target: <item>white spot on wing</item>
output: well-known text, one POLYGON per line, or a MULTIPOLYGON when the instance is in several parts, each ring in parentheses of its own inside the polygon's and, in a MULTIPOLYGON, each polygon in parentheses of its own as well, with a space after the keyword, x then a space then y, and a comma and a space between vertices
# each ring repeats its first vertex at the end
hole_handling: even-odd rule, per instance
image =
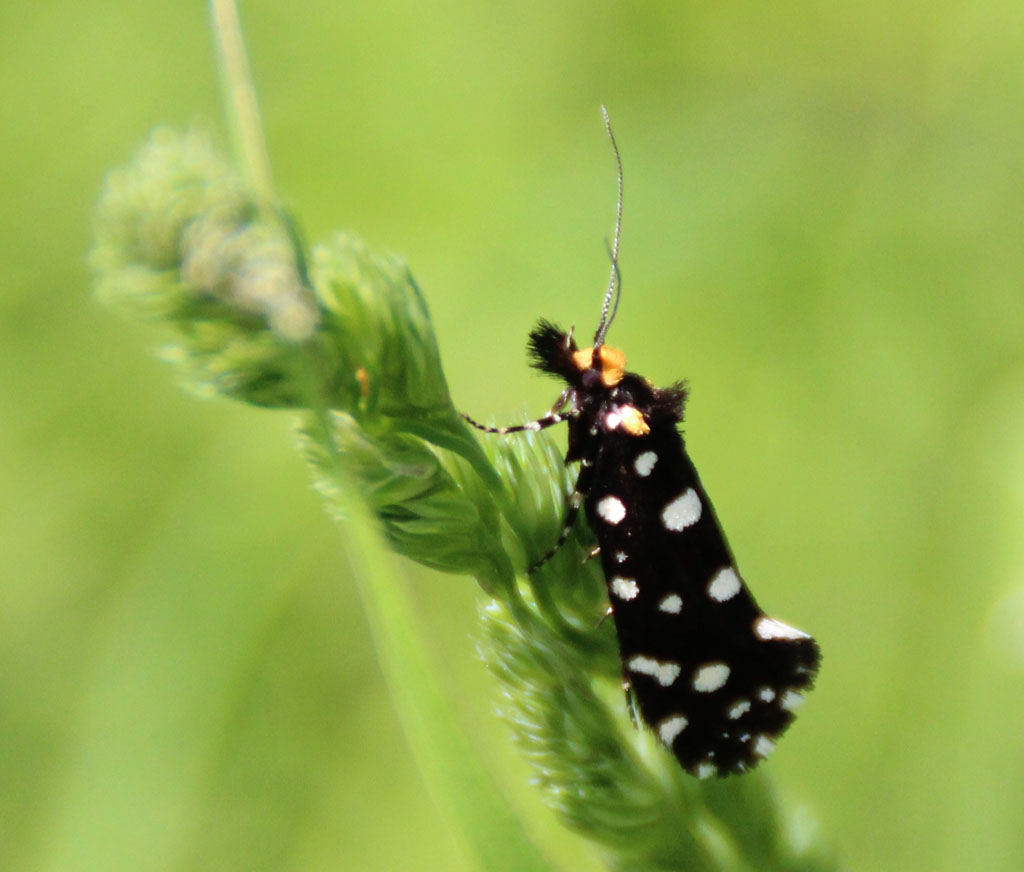
POLYGON ((626 515, 626 510, 622 501, 616 496, 610 495, 604 497, 598 501, 596 509, 598 515, 601 519, 610 524, 615 525, 621 522, 626 515))
POLYGON ((661 516, 664 526, 671 531, 680 531, 694 524, 700 519, 702 511, 701 502, 694 488, 688 488, 685 492, 670 502, 663 508, 661 516))
POLYGON ((766 615, 762 615, 754 621, 754 632, 761 639, 766 641, 783 639, 788 640, 810 639, 809 635, 793 627, 766 615))
POLYGON ((618 428, 621 422, 621 416, 617 410, 614 410, 607 413, 604 419, 604 428, 609 431, 618 428))
POLYGON ((657 454, 653 451, 645 451, 636 457, 634 464, 634 468, 637 474, 642 477, 648 477, 657 462, 657 454))
POLYGON ((748 700, 739 700, 727 711, 727 717, 732 720, 737 720, 751 710, 751 702, 748 700))
POLYGON ((765 735, 759 735, 753 745, 753 752, 761 757, 767 757, 775 748, 775 744, 773 740, 765 735))
POLYGON ((680 614, 683 603, 682 598, 677 594, 673 593, 665 596, 659 604, 659 610, 671 614, 680 614))
POLYGON ((615 561, 620 564, 625 562, 628 558, 626 553, 621 551, 617 551, 614 556, 615 561))
POLYGON ((793 711, 805 702, 803 695, 793 689, 787 689, 781 698, 779 704, 781 708, 787 711, 793 711))
POLYGON ((688 719, 681 715, 674 715, 661 721, 658 726, 658 733, 661 740, 665 745, 671 747, 674 740, 688 725, 688 719))
POLYGON ((708 778, 715 773, 716 769, 714 764, 709 761, 704 761, 697 765, 695 774, 697 778, 703 780, 708 778))
POLYGON ((699 692, 712 692, 717 690, 725 684, 730 674, 730 669, 724 662, 713 662, 704 665, 697 672, 693 680, 693 688, 699 692))
POLYGON ((612 578, 609 584, 611 590, 618 598, 628 601, 633 599, 639 594, 639 588, 636 579, 617 576, 612 578))
POLYGON ((707 588, 708 594, 712 599, 718 602, 725 602, 735 596, 741 589, 741 582, 735 571, 730 567, 726 567, 718 572, 712 579, 707 588))
POLYGON ((765 702, 772 702, 776 696, 774 689, 767 687, 762 687, 758 692, 759 699, 765 702))
POLYGON ((630 659, 627 667, 633 672, 649 675, 655 678, 661 686, 666 687, 674 683, 681 671, 679 664, 669 661, 662 662, 642 655, 637 655, 630 659))

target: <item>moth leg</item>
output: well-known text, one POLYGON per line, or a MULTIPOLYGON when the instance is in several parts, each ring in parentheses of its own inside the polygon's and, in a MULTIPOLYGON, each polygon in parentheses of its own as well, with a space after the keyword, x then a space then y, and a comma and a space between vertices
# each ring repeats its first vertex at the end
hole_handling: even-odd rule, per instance
POLYGON ((552 547, 538 560, 528 568, 527 575, 532 574, 542 566, 558 552, 568 539, 572 532, 583 498, 579 488, 581 483, 577 481, 576 487, 571 495, 562 530, 558 538, 552 547))
POLYGON ((475 428, 488 433, 503 435, 516 432, 531 431, 536 432, 564 421, 569 415, 560 413, 570 398, 571 388, 566 388, 556 402, 546 414, 539 419, 524 424, 504 427, 493 427, 481 424, 464 413, 460 413, 461 417, 468 423, 475 428))
MULTIPOLYGON (((556 542, 542 557, 528 568, 527 575, 532 574, 557 553, 568 539, 572 532, 579 510, 591 488, 595 466, 600 450, 600 446, 595 446, 595 450, 581 459, 581 467, 573 490, 568 500, 568 505, 562 530, 556 542)), ((590 554, 590 557, 596 556, 600 548, 590 554)))

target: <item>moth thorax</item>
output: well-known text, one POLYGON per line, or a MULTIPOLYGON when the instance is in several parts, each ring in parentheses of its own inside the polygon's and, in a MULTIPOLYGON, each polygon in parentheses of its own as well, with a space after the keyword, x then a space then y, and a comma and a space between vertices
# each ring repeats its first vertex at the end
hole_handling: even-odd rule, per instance
POLYGON ((624 351, 601 344, 596 350, 596 366, 595 364, 595 348, 582 349, 572 353, 574 363, 581 373, 596 367, 600 375, 602 384, 607 388, 613 388, 623 379, 626 361, 624 351))

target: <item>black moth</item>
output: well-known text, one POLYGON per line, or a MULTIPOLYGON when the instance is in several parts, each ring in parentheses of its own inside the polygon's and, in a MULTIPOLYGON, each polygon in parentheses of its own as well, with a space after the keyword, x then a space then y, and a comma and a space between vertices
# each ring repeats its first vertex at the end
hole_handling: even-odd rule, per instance
POLYGON ((581 463, 560 541, 533 568, 547 560, 569 536, 581 502, 597 540, 619 643, 624 682, 642 719, 688 771, 700 778, 747 771, 769 755, 814 681, 821 655, 811 636, 763 613, 743 583, 710 501, 687 454, 677 425, 682 421, 686 390, 681 382, 661 390, 625 368, 625 354, 603 343, 615 311, 608 306, 618 285, 617 254, 621 208, 621 163, 618 211, 611 278, 600 325, 591 348, 579 349, 571 334, 542 319, 528 337, 532 366, 565 381, 567 387, 551 411, 539 421, 505 429, 476 426, 495 434, 538 429, 569 420, 567 463, 581 463))

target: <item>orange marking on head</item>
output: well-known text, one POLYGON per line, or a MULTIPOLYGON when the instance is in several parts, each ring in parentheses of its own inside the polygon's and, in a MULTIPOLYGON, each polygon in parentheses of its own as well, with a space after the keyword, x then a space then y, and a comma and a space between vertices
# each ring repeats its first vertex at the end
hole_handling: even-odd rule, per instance
POLYGON ((632 436, 639 436, 646 435, 650 432, 650 428, 643 415, 637 408, 631 405, 621 406, 619 412, 622 429, 632 436))
MULTIPOLYGON (((620 350, 602 344, 597 350, 597 364, 600 372, 603 385, 608 388, 614 387, 622 380, 625 370, 625 354, 620 350)), ((588 348, 573 352, 572 357, 577 368, 582 372, 592 368, 594 364, 594 348, 588 348)))
POLYGON ((626 359, 624 352, 618 349, 603 345, 597 350, 600 367, 602 382, 606 387, 611 388, 618 384, 624 376, 626 359))
POLYGON ((576 351, 572 353, 573 360, 577 368, 582 372, 591 368, 593 361, 593 347, 576 351))

